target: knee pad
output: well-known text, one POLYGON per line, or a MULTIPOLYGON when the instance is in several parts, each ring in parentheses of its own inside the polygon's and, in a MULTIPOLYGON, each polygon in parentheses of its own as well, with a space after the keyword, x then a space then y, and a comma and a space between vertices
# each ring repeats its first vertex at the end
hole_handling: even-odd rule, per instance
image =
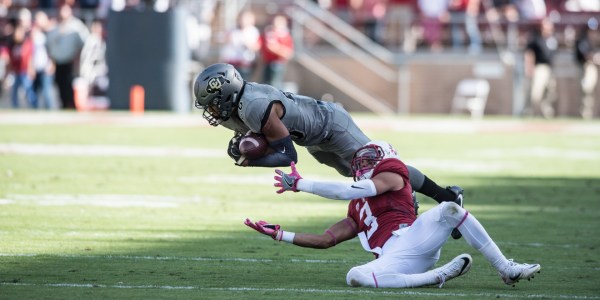
POLYGON ((441 218, 447 222, 453 229, 465 218, 466 210, 457 204, 453 202, 443 202, 440 204, 441 208, 441 218))
POLYGON ((375 282, 373 277, 372 272, 363 269, 359 267, 354 267, 347 273, 346 280, 348 285, 354 287, 375 287, 375 282))

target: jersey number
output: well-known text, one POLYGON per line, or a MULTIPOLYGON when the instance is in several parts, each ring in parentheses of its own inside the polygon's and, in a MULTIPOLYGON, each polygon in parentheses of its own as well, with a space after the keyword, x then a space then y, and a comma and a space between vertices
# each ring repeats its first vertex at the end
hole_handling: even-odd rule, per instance
POLYGON ((366 234, 368 240, 372 235, 378 228, 377 217, 373 216, 369 205, 367 201, 365 204, 361 209, 359 213, 360 219, 363 220, 363 221, 366 226, 370 226, 370 228, 367 232, 366 234))

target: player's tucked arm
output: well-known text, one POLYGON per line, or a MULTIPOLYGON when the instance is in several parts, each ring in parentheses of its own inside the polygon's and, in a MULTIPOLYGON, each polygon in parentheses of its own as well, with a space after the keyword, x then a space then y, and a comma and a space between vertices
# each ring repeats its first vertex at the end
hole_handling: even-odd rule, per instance
POLYGON ((289 165, 292 162, 297 162, 297 153, 294 146, 291 137, 289 135, 281 139, 269 143, 269 145, 274 151, 258 159, 252 160, 247 160, 247 166, 275 167, 280 167, 289 165))
POLYGON ((284 111, 283 106, 279 103, 275 102, 268 113, 268 117, 264 121, 260 132, 266 137, 270 147, 274 151, 261 158, 254 160, 248 160, 247 166, 276 167, 288 166, 292 162, 297 162, 298 157, 290 134, 287 128, 280 118, 283 117, 284 111))

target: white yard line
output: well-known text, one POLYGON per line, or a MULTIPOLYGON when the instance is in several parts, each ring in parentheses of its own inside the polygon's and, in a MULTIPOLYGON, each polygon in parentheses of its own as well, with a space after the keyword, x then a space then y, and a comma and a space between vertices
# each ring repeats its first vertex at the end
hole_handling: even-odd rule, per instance
MULTIPOLYGON (((523 298, 523 295, 519 295, 504 293, 456 293, 444 292, 440 293, 400 290, 396 291, 371 289, 373 290, 351 288, 343 289, 313 289, 291 288, 265 288, 243 287, 216 288, 212 287, 190 286, 152 285, 131 285, 119 284, 115 285, 93 284, 61 283, 22 283, 0 282, 0 286, 50 287, 85 288, 136 289, 154 289, 177 290, 199 290, 212 291, 235 292, 241 291, 256 292, 278 292, 301 293, 316 294, 320 293, 329 294, 373 295, 403 295, 418 296, 457 297, 467 297, 471 298, 476 297, 515 298, 523 298)), ((525 298, 572 299, 600 299, 600 297, 596 296, 561 295, 549 294, 528 294, 525 298)))
MULTIPOLYGON (((0 143, 0 155, 57 156, 120 157, 176 157, 193 158, 197 157, 204 158, 227 158, 226 152, 221 149, 171 147, 118 145, 96 144, 92 145, 72 144, 13 143, 0 143)), ((576 161, 587 160, 595 161, 600 160, 600 152, 586 149, 580 149, 577 145, 573 145, 572 149, 566 149, 562 150, 545 147, 518 147, 500 150, 494 148, 486 149, 481 149, 471 155, 474 160, 470 161, 460 160, 449 160, 417 158, 411 160, 411 164, 416 164, 422 167, 439 168, 453 168, 462 169, 467 172, 490 171, 497 171, 514 168, 514 164, 507 163, 507 159, 513 157, 525 157, 570 160, 576 161)))
POLYGON ((144 146, 101 145, 54 144, 50 144, 0 143, 0 154, 42 155, 59 156, 131 156, 154 157, 202 157, 209 158, 213 157, 217 158, 226 157, 226 153, 222 150, 201 148, 160 147, 144 146))
POLYGON ((174 208, 178 207, 182 204, 191 203, 214 204, 219 203, 216 199, 198 196, 192 197, 159 196, 155 195, 123 195, 113 194, 97 195, 95 194, 89 195, 51 194, 39 195, 9 194, 0 199, 0 205, 25 205, 48 206, 82 206, 105 207, 115 207, 119 208, 128 207, 169 208, 174 208))
MULTIPOLYGON (((467 118, 462 118, 414 116, 394 116, 386 117, 354 113, 353 118, 361 128, 371 130, 382 130, 402 132, 470 133, 485 132, 547 132, 552 134, 563 133, 571 134, 578 133, 600 135, 600 122, 593 121, 589 122, 576 119, 563 119, 551 120, 507 118, 498 120, 497 118, 485 118, 481 120, 474 120, 467 118)), ((112 111, 100 112, 37 111, 28 111, 0 110, 0 125, 33 125, 66 124, 116 126, 151 127, 210 127, 197 110, 187 114, 179 114, 168 112, 149 112, 141 116, 135 116, 127 112, 112 111)))
MULTIPOLYGON (((47 257, 70 258, 96 259, 135 260, 146 260, 169 261, 215 261, 219 262, 223 261, 240 262, 248 262, 252 263, 257 262, 261 263, 268 262, 275 262, 271 259, 249 258, 221 257, 222 258, 199 257, 179 257, 157 256, 139 256, 117 255, 93 256, 95 255, 63 255, 24 253, 20 254, 0 253, 0 257, 47 257)), ((343 260, 331 260, 301 259, 290 259, 289 262, 298 263, 331 263, 335 264, 348 263, 351 261, 343 260)))
MULTIPOLYGON (((124 260, 141 261, 145 260, 154 261, 173 261, 208 262, 238 262, 257 263, 286 262, 311 264, 315 263, 320 264, 351 264, 364 263, 364 260, 355 260, 333 259, 324 260, 322 259, 281 259, 275 260, 271 259, 255 258, 225 257, 188 257, 166 256, 146 256, 124 255, 93 255, 59 254, 24 253, 0 253, 0 257, 40 257, 68 259, 93 259, 116 260, 124 260)), ((569 246, 565 245, 554 245, 554 246, 538 244, 534 245, 528 244, 524 246, 549 248, 550 247, 573 248, 578 248, 581 246, 573 245, 569 246)), ((582 269, 577 267, 559 267, 550 266, 549 269, 582 269)), ((597 266, 589 269, 598 270, 597 266)), ((501 245, 504 243, 498 243, 501 245)), ((510 243, 514 245, 515 243, 510 243)))

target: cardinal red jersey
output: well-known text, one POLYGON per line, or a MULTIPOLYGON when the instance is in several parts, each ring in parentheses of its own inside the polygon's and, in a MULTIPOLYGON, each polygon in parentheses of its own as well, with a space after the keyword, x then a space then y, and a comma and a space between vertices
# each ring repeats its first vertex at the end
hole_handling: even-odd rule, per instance
POLYGON ((401 175, 405 185, 405 187, 397 191, 389 191, 376 196, 353 200, 349 203, 348 212, 348 217, 352 218, 358 225, 358 235, 364 248, 368 251, 379 254, 381 249, 387 240, 392 236, 392 232, 399 229, 401 224, 412 225, 416 218, 412 196, 412 190, 409 180, 408 170, 405 164, 401 161, 397 159, 384 159, 375 167, 372 177, 383 172, 392 172, 401 175))

